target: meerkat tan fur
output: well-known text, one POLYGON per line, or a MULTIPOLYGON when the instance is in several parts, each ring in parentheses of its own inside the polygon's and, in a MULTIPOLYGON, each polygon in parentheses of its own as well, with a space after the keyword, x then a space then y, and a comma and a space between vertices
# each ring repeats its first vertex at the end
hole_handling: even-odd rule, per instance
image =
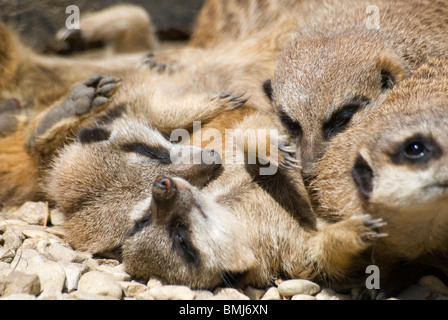
MULTIPOLYGON (((233 285, 265 287, 272 284, 275 279, 286 277, 311 279, 333 284, 345 278, 344 274, 352 265, 352 259, 369 247, 371 242, 367 238, 361 239, 363 235, 372 239, 380 235, 372 231, 374 226, 381 225, 381 221, 359 216, 347 219, 335 224, 327 224, 322 220, 311 219, 296 220, 285 201, 295 196, 282 171, 278 171, 274 176, 263 178, 247 164, 233 164, 228 160, 224 165, 224 172, 201 190, 178 178, 158 177, 153 184, 148 181, 148 187, 152 186, 152 198, 140 220, 135 222, 135 229, 124 245, 122 253, 126 270, 138 278, 147 279, 155 274, 173 284, 183 284, 198 288, 213 288, 220 285, 233 285)), ((272 125, 267 115, 251 114, 238 124, 238 128, 261 128, 272 125)), ((228 157, 236 157, 240 151, 232 152, 228 157)))
POLYGON ((298 21, 297 35, 278 60, 275 74, 272 82, 266 81, 265 87, 268 94, 272 97, 278 120, 289 130, 292 143, 298 146, 297 157, 301 158, 304 175, 312 176, 315 161, 323 155, 328 141, 351 125, 358 123, 384 99, 391 88, 410 75, 429 57, 443 56, 448 48, 448 1, 375 1, 373 8, 370 1, 343 1, 333 0, 320 5, 310 2, 304 3, 314 8, 304 20, 298 21))
MULTIPOLYGON (((447 252, 446 243, 448 235, 448 173, 446 163, 446 156, 448 148, 446 137, 448 131, 447 102, 448 75, 447 60, 429 59, 414 75, 392 91, 383 104, 361 123, 336 137, 330 144, 327 152, 317 166, 317 176, 312 185, 316 192, 318 205, 317 214, 327 220, 338 220, 367 213, 386 221, 387 225, 379 229, 389 236, 377 240, 373 254, 373 259, 380 267, 386 278, 388 272, 403 263, 417 263, 435 265, 446 272, 447 252)), ((364 264, 371 264, 368 258, 364 264)))

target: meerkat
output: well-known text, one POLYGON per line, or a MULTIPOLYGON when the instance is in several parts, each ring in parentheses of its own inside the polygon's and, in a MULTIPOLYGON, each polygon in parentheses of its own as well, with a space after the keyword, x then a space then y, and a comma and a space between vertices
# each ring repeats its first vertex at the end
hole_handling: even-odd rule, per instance
POLYGON ((196 24, 188 44, 189 46, 205 48, 210 48, 218 45, 223 42, 230 41, 237 41, 254 37, 257 37, 260 32, 270 36, 271 38, 282 37, 288 38, 289 34, 293 32, 296 25, 296 21, 306 16, 308 7, 303 5, 303 0, 298 1, 292 0, 276 0, 272 1, 262 0, 253 0, 245 1, 231 0, 227 1, 213 0, 207 0, 204 4, 196 20, 196 24))
MULTIPOLYGON (((397 270, 402 265, 416 264, 431 265, 447 273, 446 264, 448 260, 448 253, 445 245, 448 237, 448 175, 445 156, 448 149, 445 137, 448 131, 447 107, 446 105, 448 81, 447 60, 429 59, 413 76, 394 88, 381 106, 373 112, 361 123, 342 133, 331 142, 326 153, 317 165, 317 176, 311 185, 315 191, 318 204, 317 215, 327 220, 336 221, 350 217, 367 213, 388 223, 379 230, 389 235, 377 240, 372 255, 373 262, 380 267, 382 278, 385 284, 393 279, 393 270, 397 270)), ((372 264, 372 260, 364 259, 364 265, 372 264)))
MULTIPOLYGON (((86 110, 86 115, 74 113, 63 103, 42 116, 28 142, 28 146, 37 152, 46 155, 54 153, 55 145, 63 145, 67 139, 67 132, 77 132, 72 141, 61 149, 50 163, 44 174, 43 188, 47 197, 69 217, 66 226, 69 241, 78 249, 99 253, 107 252, 120 245, 134 220, 117 222, 123 228, 112 228, 103 222, 105 216, 122 215, 125 220, 134 213, 122 214, 124 208, 130 208, 130 203, 147 202, 151 196, 147 191, 147 181, 153 181, 156 174, 179 175, 194 185, 201 185, 213 178, 214 166, 197 165, 185 166, 171 163, 170 150, 178 148, 204 148, 216 150, 212 154, 221 154, 226 141, 226 131, 248 115, 265 110, 269 107, 269 103, 257 81, 274 70, 272 60, 266 63, 264 53, 241 57, 229 48, 221 51, 215 50, 215 55, 202 63, 172 74, 153 73, 145 66, 121 79, 118 90, 115 82, 108 78, 93 79, 97 92, 112 91, 114 95, 107 100, 101 94, 99 98, 92 93, 92 97, 109 102, 106 107, 93 108, 80 105, 79 109, 86 110), (173 131, 180 128, 188 132, 187 140, 173 144, 171 137, 173 131), (203 138, 208 129, 219 133, 210 140, 203 138), (128 199, 110 207, 112 197, 128 199), (201 131, 194 132, 193 122, 199 120, 201 131), (78 205, 83 198, 88 200, 90 205, 78 205), (229 66, 237 68, 229 73, 229 66), (127 178, 135 174, 141 178, 132 178, 127 178), (222 88, 228 88, 229 91, 219 92, 222 88), (245 88, 246 94, 237 94, 245 88), (85 225, 91 225, 87 234, 85 225), (141 166, 145 167, 145 175, 141 171, 141 166)), ((308 201, 298 197, 294 200, 285 200, 293 210, 301 204, 297 210, 311 216, 311 207, 308 201)), ((73 91, 72 95, 77 95, 79 90, 85 91, 86 85, 81 85, 81 89, 73 91)), ((88 101, 89 106, 96 105, 84 96, 80 97, 88 101)), ((304 214, 297 212, 298 220, 304 214)))
MULTIPOLYGON (((152 199, 142 211, 141 219, 137 220, 122 249, 123 262, 127 271, 136 278, 145 279, 155 275, 164 278, 168 283, 188 285, 194 288, 205 288, 212 289, 220 285, 267 287, 277 278, 301 278, 332 283, 343 280, 345 271, 351 267, 352 257, 369 248, 371 240, 382 235, 372 230, 382 224, 382 220, 373 220, 366 216, 356 216, 334 224, 327 224, 322 220, 311 219, 299 221, 293 218, 284 200, 295 198, 281 170, 265 180, 253 172, 249 164, 233 164, 227 160, 222 174, 201 189, 193 186, 183 179, 159 176, 152 182, 147 180, 147 189, 152 189, 152 199), (268 187, 276 184, 276 193, 270 193, 268 187), (290 195, 281 199, 278 194, 290 195)), ((267 115, 251 114, 236 126, 243 128, 262 128, 267 122, 267 115)), ((239 149, 227 156, 235 157, 243 150, 239 149)))
POLYGON ((159 42, 156 36, 156 32, 150 14, 141 6, 130 4, 120 4, 101 10, 84 14, 81 16, 79 29, 70 29, 64 28, 59 30, 56 35, 56 39, 64 44, 58 51, 63 52, 78 53, 96 45, 97 43, 107 47, 104 53, 103 49, 100 56, 141 52, 158 50, 159 42))
POLYGON ((322 5, 310 2, 303 3, 313 8, 305 18, 298 21, 297 34, 278 59, 274 77, 264 83, 265 92, 272 99, 275 112, 275 119, 284 126, 297 150, 296 157, 301 159, 304 177, 314 177, 314 164, 324 153, 328 142, 341 132, 358 123, 381 103, 393 87, 409 76, 429 57, 443 56, 448 48, 448 1, 376 1, 373 7, 369 1, 344 1, 332 0, 322 5))

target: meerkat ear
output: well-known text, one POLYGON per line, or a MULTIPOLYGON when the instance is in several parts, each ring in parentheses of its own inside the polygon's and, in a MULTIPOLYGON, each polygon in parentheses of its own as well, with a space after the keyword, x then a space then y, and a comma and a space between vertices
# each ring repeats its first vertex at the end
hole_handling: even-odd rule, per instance
POLYGON ((352 170, 352 177, 361 195, 367 199, 369 198, 374 188, 374 173, 372 168, 370 164, 369 165, 370 159, 368 154, 365 150, 361 150, 357 157, 352 170))
POLYGON ((377 65, 380 72, 380 78, 382 90, 384 91, 392 89, 394 86, 405 78, 405 71, 402 66, 400 59, 392 54, 387 54, 383 56, 380 56, 377 65))
POLYGON ((272 84, 271 79, 269 79, 263 82, 263 88, 266 95, 269 99, 271 102, 272 100, 272 95, 273 93, 272 88, 272 84))

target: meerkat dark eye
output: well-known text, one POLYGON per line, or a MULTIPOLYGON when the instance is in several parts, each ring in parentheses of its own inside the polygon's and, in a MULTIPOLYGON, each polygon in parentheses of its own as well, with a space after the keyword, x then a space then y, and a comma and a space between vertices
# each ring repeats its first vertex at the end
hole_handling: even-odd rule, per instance
POLYGON ((385 70, 382 70, 381 73, 381 82, 382 90, 388 90, 392 89, 395 85, 395 80, 391 73, 385 70))
POLYGON ((349 102, 349 103, 344 105, 331 116, 330 120, 325 123, 323 127, 323 131, 326 138, 329 139, 341 132, 345 130, 352 118, 358 111, 366 106, 371 101, 365 97, 356 97, 349 102))
POLYGON ((432 159, 436 159, 440 158, 441 154, 440 148, 438 146, 431 138, 427 138, 421 135, 414 136, 416 137, 408 139, 403 143, 398 146, 395 153, 391 155, 392 161, 397 164, 411 163, 416 165, 420 164, 424 164, 428 162, 432 159))
POLYGON ((200 257, 198 251, 196 250, 191 242, 190 232, 187 227, 180 223, 177 223, 173 231, 173 245, 175 250, 190 264, 194 265, 198 265, 200 257))
POLYGON ((170 164, 171 162, 170 155, 168 151, 164 149, 160 148, 153 148, 143 143, 129 143, 121 146, 122 150, 126 152, 131 152, 136 153, 149 158, 157 160, 161 163, 166 164, 170 164))
POLYGON ((297 138, 301 137, 302 133, 302 128, 300 124, 289 117, 284 111, 280 110, 278 112, 280 120, 283 125, 288 131, 292 137, 296 137, 297 138))
POLYGON ((411 141, 406 147, 405 145, 404 153, 405 157, 411 160, 416 160, 425 157, 429 151, 428 150, 423 143, 422 143, 418 141, 411 141))

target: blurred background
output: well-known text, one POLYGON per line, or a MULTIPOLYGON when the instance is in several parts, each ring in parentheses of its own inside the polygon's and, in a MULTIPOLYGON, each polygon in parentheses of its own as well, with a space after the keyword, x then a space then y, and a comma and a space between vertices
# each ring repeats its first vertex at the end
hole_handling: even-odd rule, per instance
POLYGON ((27 44, 39 52, 52 52, 54 47, 54 36, 59 29, 65 26, 65 20, 70 15, 65 13, 66 7, 70 5, 75 5, 79 7, 81 18, 84 13, 101 9, 120 3, 130 3, 137 4, 145 8, 150 14, 157 31, 157 35, 160 40, 165 40, 172 41, 188 39, 194 25, 195 18, 205 0, 131 0, 127 1, 109 0, 79 0, 75 1, 53 0, 0 0, 0 19, 5 22, 15 27, 27 44))

